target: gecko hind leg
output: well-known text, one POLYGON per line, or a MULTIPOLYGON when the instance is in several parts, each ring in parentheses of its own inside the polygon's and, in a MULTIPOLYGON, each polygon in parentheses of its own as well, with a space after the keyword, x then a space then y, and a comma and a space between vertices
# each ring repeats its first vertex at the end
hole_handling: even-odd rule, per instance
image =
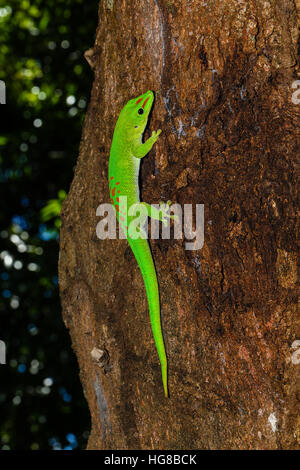
POLYGON ((146 207, 148 215, 150 218, 161 221, 165 226, 168 224, 168 219, 178 220, 178 217, 175 215, 171 215, 169 212, 170 205, 173 203, 170 200, 165 203, 161 201, 159 205, 160 205, 159 209, 154 206, 144 202, 140 203, 142 204, 146 207))

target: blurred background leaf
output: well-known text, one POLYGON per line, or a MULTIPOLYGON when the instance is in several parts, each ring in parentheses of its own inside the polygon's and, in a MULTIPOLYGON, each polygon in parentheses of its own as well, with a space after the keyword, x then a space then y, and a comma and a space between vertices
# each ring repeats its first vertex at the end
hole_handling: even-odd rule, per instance
POLYGON ((0 79, 6 83, 6 105, 1 105, 0 156, 0 186, 2 205, 0 216, 0 267, 1 289, 0 309, 1 325, 0 339, 7 344, 6 365, 0 365, 1 382, 0 391, 1 422, 0 427, 0 449, 79 449, 85 447, 90 425, 90 418, 78 375, 78 366, 72 350, 68 333, 62 321, 58 292, 57 263, 61 204, 65 198, 72 178, 81 135, 81 129, 92 83, 93 75, 83 57, 83 52, 93 45, 97 21, 98 0, 12 0, 0 2, 0 79))

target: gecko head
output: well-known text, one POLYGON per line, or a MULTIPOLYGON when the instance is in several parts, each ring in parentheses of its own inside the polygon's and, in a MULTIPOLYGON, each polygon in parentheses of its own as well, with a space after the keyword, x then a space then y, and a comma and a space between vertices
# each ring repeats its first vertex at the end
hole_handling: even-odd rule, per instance
POLYGON ((148 117, 152 107, 154 99, 154 94, 150 89, 147 92, 135 98, 130 100, 121 111, 120 118, 122 115, 123 126, 124 126, 131 131, 131 135, 141 135, 144 131, 147 123, 148 117))

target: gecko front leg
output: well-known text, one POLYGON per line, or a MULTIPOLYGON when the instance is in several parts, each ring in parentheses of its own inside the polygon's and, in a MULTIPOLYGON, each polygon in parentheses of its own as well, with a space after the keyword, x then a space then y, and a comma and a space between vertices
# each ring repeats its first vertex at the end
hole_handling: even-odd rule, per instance
POLYGON ((159 136, 161 132, 162 132, 160 128, 158 131, 153 131, 151 137, 141 144, 140 143, 133 148, 133 153, 134 157, 138 158, 142 158, 147 155, 149 151, 150 151, 154 144, 158 139, 159 136))

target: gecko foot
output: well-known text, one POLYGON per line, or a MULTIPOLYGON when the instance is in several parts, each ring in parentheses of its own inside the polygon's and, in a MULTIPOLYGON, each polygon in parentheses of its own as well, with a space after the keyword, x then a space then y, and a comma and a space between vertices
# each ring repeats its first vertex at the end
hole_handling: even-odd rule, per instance
POLYGON ((175 220, 176 221, 178 220, 178 216, 176 215, 172 215, 169 213, 169 209, 173 201, 169 200, 165 204, 162 200, 160 203, 161 219, 160 219, 165 226, 169 225, 168 224, 168 220, 171 219, 175 220))
POLYGON ((158 139, 158 138, 162 131, 161 129, 156 130, 158 131, 153 131, 151 136, 150 138, 153 142, 154 144, 158 139))

